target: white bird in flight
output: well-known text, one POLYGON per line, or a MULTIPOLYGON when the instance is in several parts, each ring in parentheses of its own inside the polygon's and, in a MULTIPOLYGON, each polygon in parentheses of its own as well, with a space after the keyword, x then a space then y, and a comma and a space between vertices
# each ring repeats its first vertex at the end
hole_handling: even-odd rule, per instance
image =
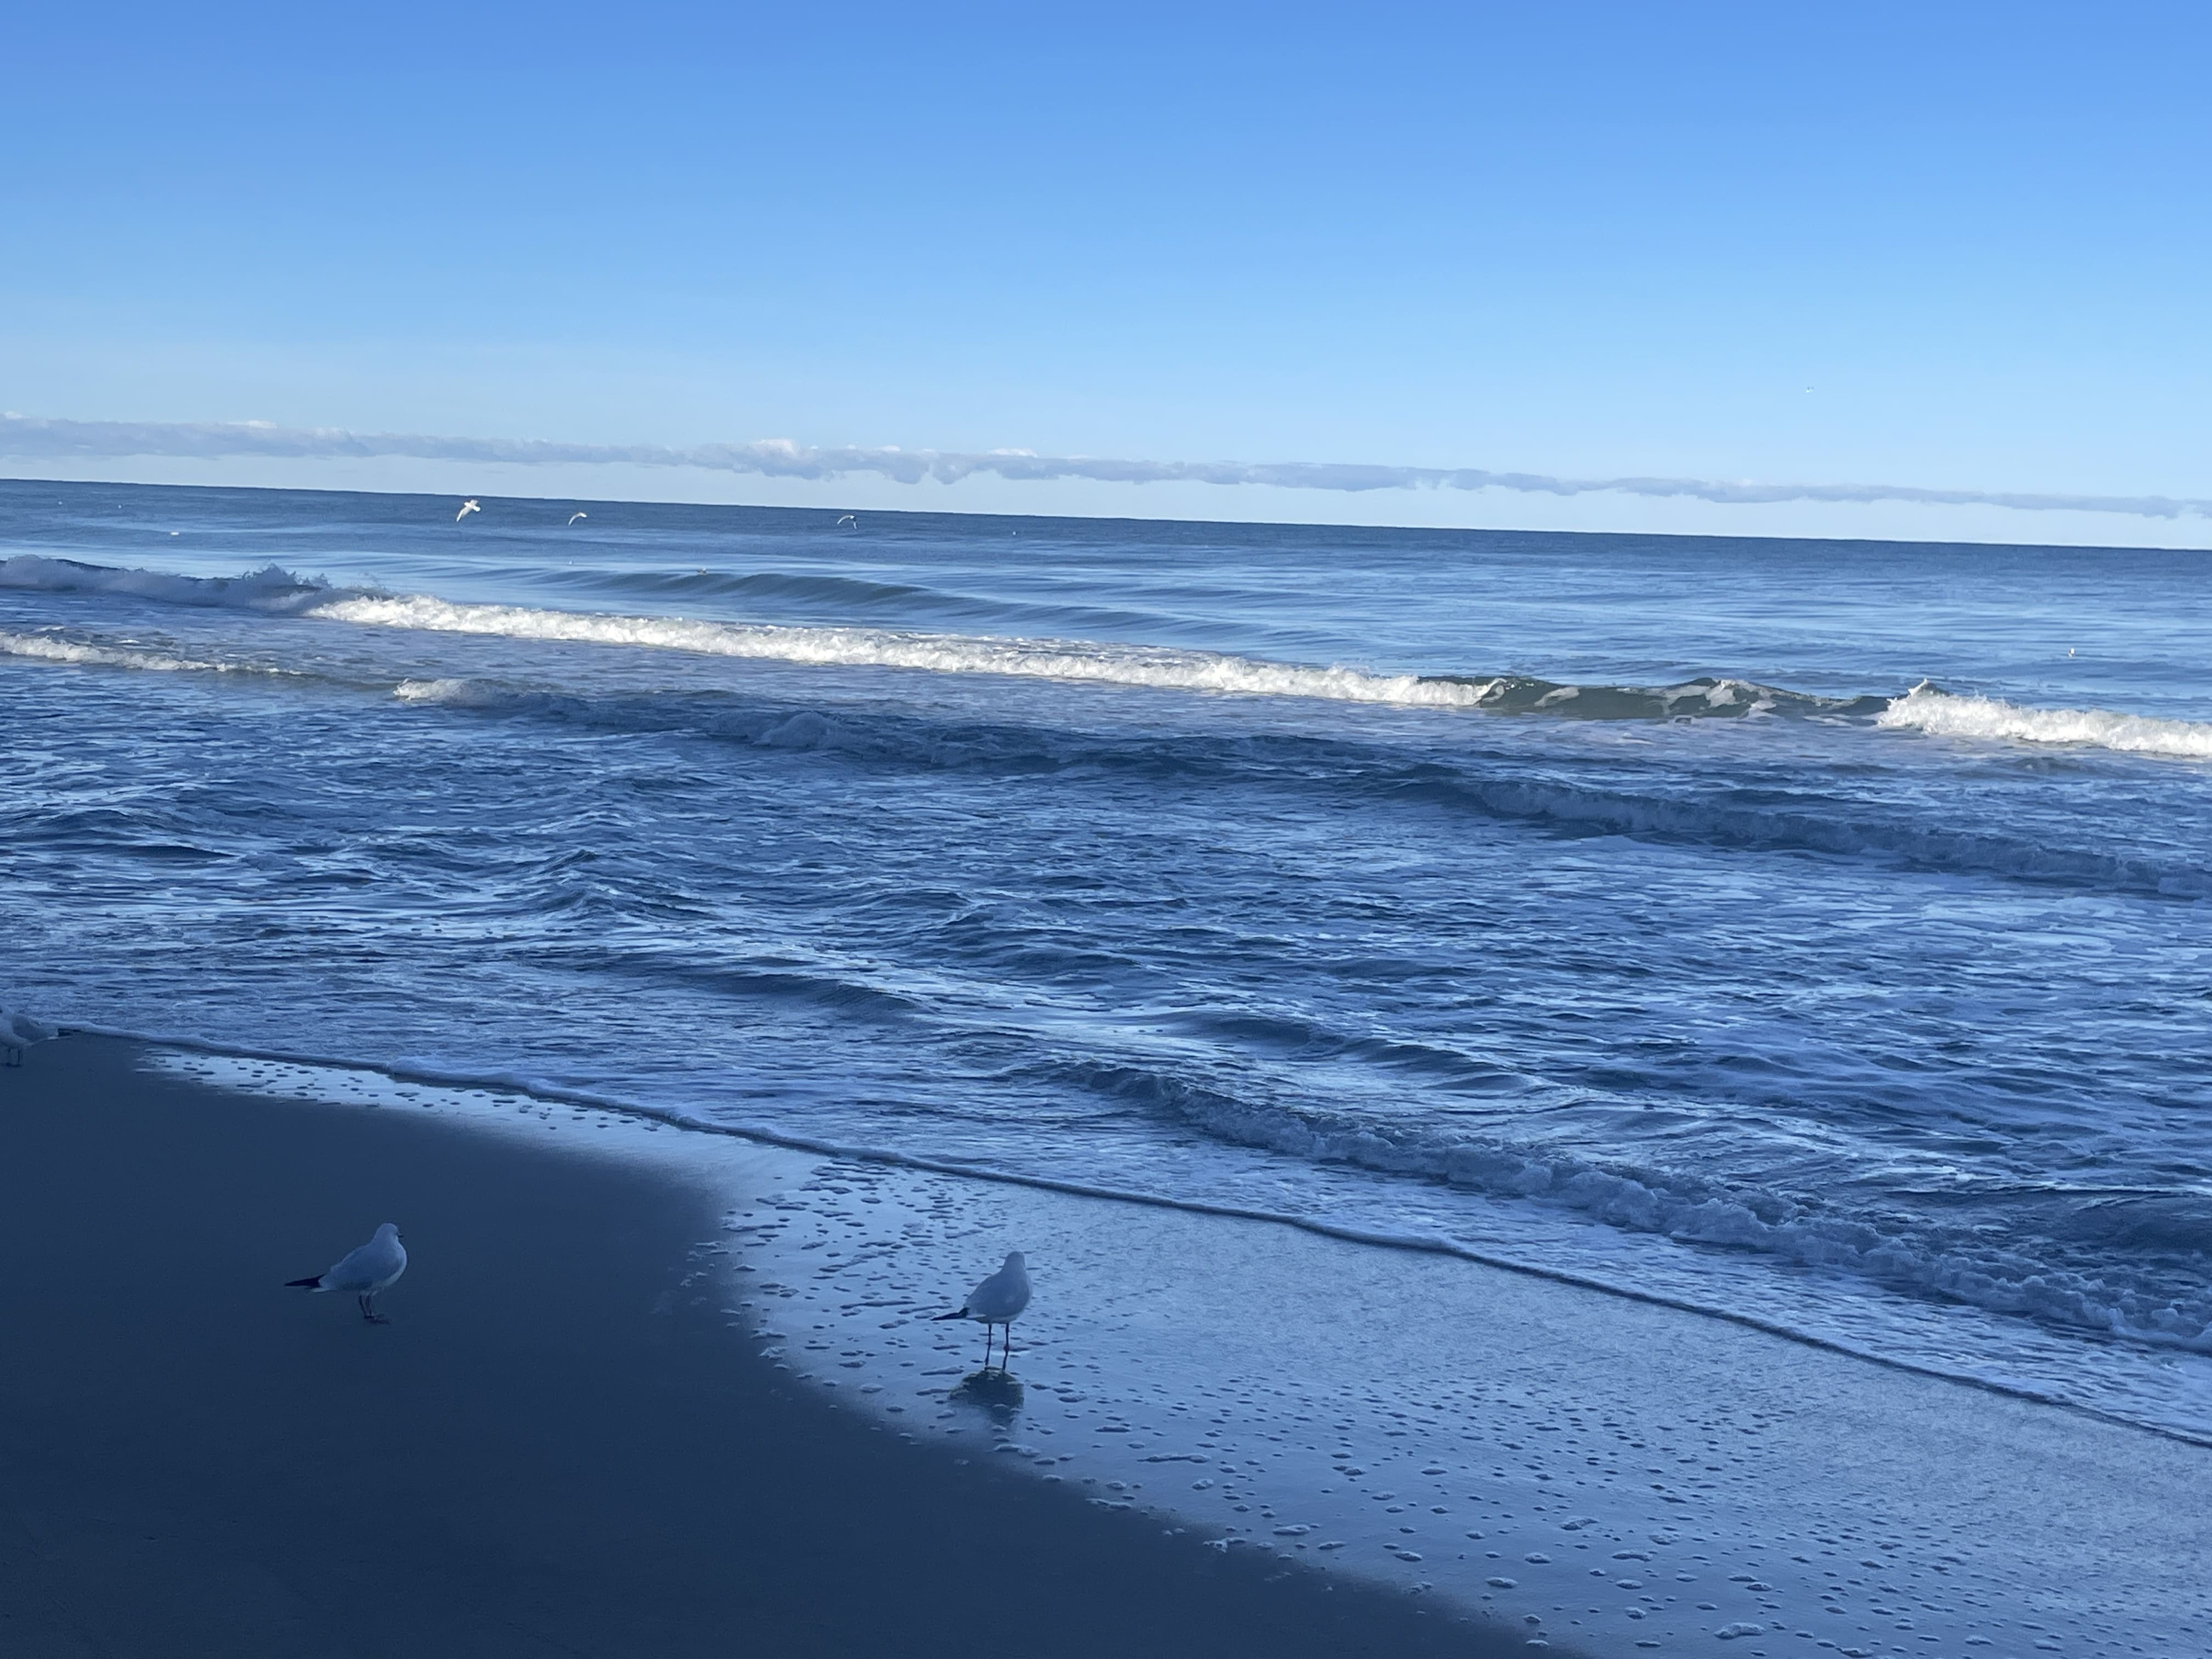
POLYGON ((371 1322, 390 1322, 374 1311, 373 1298, 396 1281, 406 1269, 408 1257, 394 1223, 380 1224, 369 1242, 355 1249, 319 1275, 287 1282, 287 1288, 305 1288, 318 1292, 344 1291, 355 1294, 363 1317, 371 1322))
POLYGON ((840 517, 836 522, 837 526, 841 526, 849 524, 857 528, 857 520, 855 515, 851 514, 847 514, 840 517))
POLYGON ((480 512, 481 508, 477 501, 471 499, 465 501, 457 514, 455 522, 459 522, 470 514, 480 512))
POLYGON ((1010 1253, 999 1270, 981 1282, 957 1310, 934 1316, 939 1321, 964 1318, 977 1321, 985 1324, 987 1337, 985 1367, 989 1367, 993 1326, 1005 1326, 1006 1349, 1001 1361, 1001 1369, 1011 1352, 1011 1324, 1027 1307, 1032 1292, 1022 1252, 1010 1253))
POLYGON ((571 526, 576 521, 587 518, 588 514, 581 510, 573 514, 568 522, 571 526))

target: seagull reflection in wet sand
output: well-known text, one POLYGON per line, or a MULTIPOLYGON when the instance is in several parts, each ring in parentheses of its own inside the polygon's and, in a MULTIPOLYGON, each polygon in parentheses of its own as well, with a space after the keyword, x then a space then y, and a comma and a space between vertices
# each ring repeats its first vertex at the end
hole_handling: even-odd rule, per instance
POLYGON ((1023 1383, 1003 1369, 981 1369, 965 1376, 945 1395, 949 1404, 980 1408, 1002 1425, 1012 1421, 1023 1407, 1026 1395, 1023 1383))

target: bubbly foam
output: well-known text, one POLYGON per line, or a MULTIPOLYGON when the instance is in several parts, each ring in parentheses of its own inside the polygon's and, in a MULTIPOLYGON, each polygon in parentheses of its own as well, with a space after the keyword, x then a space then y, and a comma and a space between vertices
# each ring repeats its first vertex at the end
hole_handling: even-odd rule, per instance
POLYGON ((0 654, 56 662, 160 672, 234 672, 234 665, 155 652, 77 641, 54 635, 0 632, 0 654))
POLYGON ((1918 729, 1936 735, 2059 744, 2088 745, 2130 753, 2197 759, 2212 758, 2212 723, 2130 715, 2101 709, 2036 708, 1996 699, 1954 694, 1925 682, 1893 701, 1876 720, 1883 727, 1918 729))

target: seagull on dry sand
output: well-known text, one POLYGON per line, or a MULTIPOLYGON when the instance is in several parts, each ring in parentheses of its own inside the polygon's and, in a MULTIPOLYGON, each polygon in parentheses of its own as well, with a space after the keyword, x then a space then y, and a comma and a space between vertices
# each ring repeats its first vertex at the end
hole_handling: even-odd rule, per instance
POLYGON ((459 522, 472 513, 478 513, 482 511, 478 501, 472 499, 465 501, 456 515, 455 522, 459 522))
POLYGON ((1027 1307, 1032 1292, 1022 1252, 1010 1253, 999 1270, 981 1282, 957 1310, 933 1316, 939 1321, 965 1318, 977 1321, 985 1324, 987 1337, 985 1367, 989 1367, 993 1326, 1005 1326, 1006 1349, 1001 1359, 1001 1369, 1011 1352, 1011 1324, 1027 1307))
POLYGON ((390 1322, 374 1311, 373 1298, 396 1281, 406 1269, 408 1256, 394 1223, 380 1224, 371 1240, 349 1253, 322 1274, 286 1282, 288 1288, 305 1288, 318 1292, 343 1291, 355 1293, 363 1318, 372 1322, 390 1322))

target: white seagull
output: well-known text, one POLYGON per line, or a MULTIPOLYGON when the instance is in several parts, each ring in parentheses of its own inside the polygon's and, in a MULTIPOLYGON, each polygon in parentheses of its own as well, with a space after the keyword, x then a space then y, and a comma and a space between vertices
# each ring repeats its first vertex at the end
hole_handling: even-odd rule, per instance
POLYGON ((985 1366, 988 1368, 993 1326, 1006 1326, 1006 1351, 1001 1360, 1001 1370, 1011 1348, 1011 1324, 1027 1307, 1032 1292, 1022 1252, 1010 1253, 999 1270, 981 1282, 957 1310, 934 1316, 939 1321, 967 1318, 985 1323, 987 1337, 985 1366))
POLYGON ((404 1272, 409 1259, 394 1223, 380 1224, 371 1240, 349 1253, 321 1274, 286 1282, 289 1288, 306 1288, 319 1293, 337 1291, 355 1293, 363 1317, 372 1322, 389 1322, 374 1311, 373 1298, 396 1281, 404 1272))
POLYGON ((477 501, 471 499, 465 501, 457 514, 455 522, 459 522, 470 514, 481 512, 481 508, 477 501))
POLYGON ((855 515, 851 514, 847 514, 840 517, 836 523, 838 527, 850 523, 857 529, 857 520, 855 515))
POLYGON ((571 526, 576 521, 587 518, 588 514, 581 510, 573 514, 567 523, 571 526))

